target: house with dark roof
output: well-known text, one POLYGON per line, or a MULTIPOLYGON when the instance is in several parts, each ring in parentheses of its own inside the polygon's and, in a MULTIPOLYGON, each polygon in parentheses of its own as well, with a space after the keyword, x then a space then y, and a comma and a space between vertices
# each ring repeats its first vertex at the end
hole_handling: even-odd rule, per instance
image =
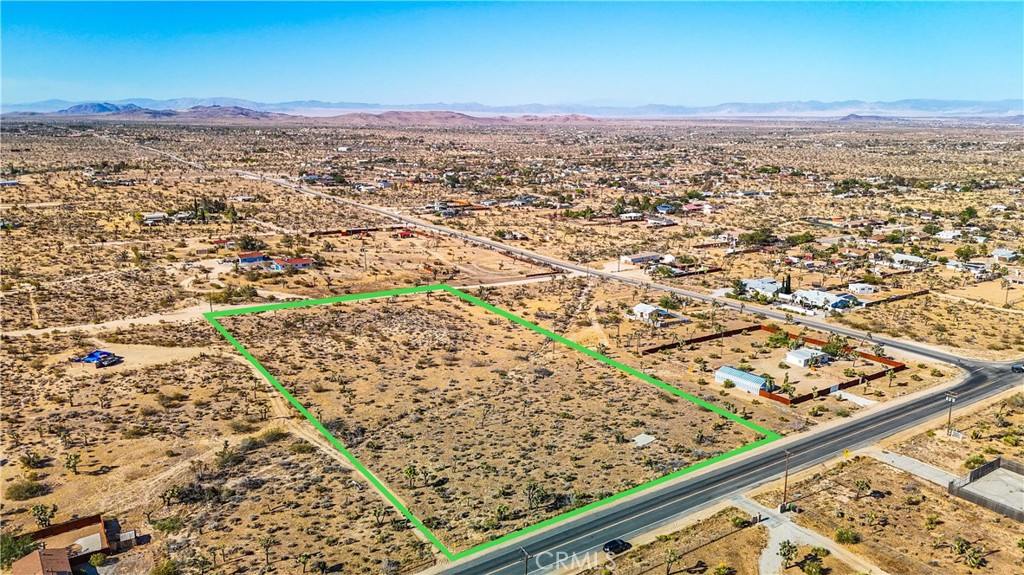
POLYGON ((14 562, 11 567, 11 575, 73 575, 68 553, 66 549, 39 549, 14 562))

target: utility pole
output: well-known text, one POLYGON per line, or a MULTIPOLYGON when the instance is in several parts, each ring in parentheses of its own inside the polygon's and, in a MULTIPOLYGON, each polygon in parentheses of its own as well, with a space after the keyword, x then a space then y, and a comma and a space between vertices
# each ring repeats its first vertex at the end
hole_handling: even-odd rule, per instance
POLYGON ((946 392, 945 396, 945 400, 949 405, 948 411, 947 426, 947 435, 951 435, 952 430, 951 421, 952 410, 955 402, 957 398, 958 394, 957 392, 946 392))
POLYGON ((780 512, 783 512, 787 509, 785 509, 788 497, 788 476, 790 460, 791 453, 786 449, 785 454, 784 490, 783 493, 782 502, 780 506, 780 512))
POLYGON ((524 567, 524 575, 529 575, 529 565, 530 555, 522 546, 518 549, 523 553, 524 557, 523 561, 524 567))

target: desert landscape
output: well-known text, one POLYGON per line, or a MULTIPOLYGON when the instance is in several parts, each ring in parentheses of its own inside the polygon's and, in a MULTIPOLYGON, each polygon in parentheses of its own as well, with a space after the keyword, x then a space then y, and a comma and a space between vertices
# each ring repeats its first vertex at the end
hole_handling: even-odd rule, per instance
MULTIPOLYGON (((150 539, 100 567, 107 573, 409 572, 446 568, 453 556, 764 439, 749 423, 777 436, 803 437, 957 384, 970 369, 875 342, 871 335, 915 341, 972 361, 1012 361, 1022 354, 1021 211, 1020 130, 1000 123, 737 120, 612 121, 575 118, 495 121, 434 113, 324 121, 229 116, 229 110, 206 110, 186 124, 137 117, 5 118, 2 123, 3 187, 0 300, 4 349, 3 518, 8 538, 97 512, 150 539), (440 548, 315 428, 203 317, 203 313, 441 283, 451 285, 671 388, 666 390, 442 291, 222 317, 223 326, 442 544, 440 548), (715 376, 725 366, 762 380, 770 397, 715 376), (821 365, 793 365, 790 351, 832 352, 821 365), (99 349, 118 358, 109 367, 73 361, 99 349), (828 326, 856 329, 863 337, 833 336, 828 326)), ((842 526, 859 535, 848 551, 891 573, 968 572, 959 539, 985 550, 983 572, 1008 573, 1019 567, 1016 524, 881 463, 860 459, 799 485, 797 525, 830 538, 842 526), (869 475, 877 498, 849 486, 869 475)), ((672 569, 704 564, 708 573, 754 573, 779 544, 771 527, 733 523, 750 510, 734 508, 639 546, 617 560, 619 573, 661 572, 670 552, 685 553, 672 569)), ((1019 458, 1019 399, 1014 395, 955 422, 964 439, 924 433, 892 449, 958 476, 968 472, 971 458, 1019 458)), ((812 563, 835 575, 863 571, 843 554, 798 541, 792 572, 812 563)))

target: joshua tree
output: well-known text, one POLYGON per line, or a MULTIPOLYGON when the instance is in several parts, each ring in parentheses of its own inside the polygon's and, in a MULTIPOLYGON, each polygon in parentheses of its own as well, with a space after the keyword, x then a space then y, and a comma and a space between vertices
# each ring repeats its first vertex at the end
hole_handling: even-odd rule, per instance
POLYGON ((531 480, 524 489, 523 493, 526 495, 529 509, 533 509, 548 498, 548 493, 546 489, 531 480))
POLYGON ((81 460, 81 455, 78 453, 66 453, 64 456, 63 466, 74 474, 76 475, 79 473, 77 468, 81 460))
POLYGON ((45 458, 37 454, 30 450, 27 450, 23 455, 19 457, 19 462, 27 468, 38 468, 43 466, 45 458))
POLYGON ((508 506, 502 504, 497 506, 495 510, 495 519, 499 522, 504 521, 508 517, 509 511, 508 506))
POLYGON ((265 536, 262 536, 257 539, 257 542, 264 552, 265 556, 266 566, 270 567, 270 560, 271 548, 279 544, 280 542, 277 538, 272 535, 265 536))
POLYGON ((192 567, 198 571, 199 575, 204 575, 207 569, 213 566, 211 560, 204 555, 197 552, 190 560, 189 562, 192 567))
POLYGON ((403 471, 403 475, 408 479, 409 483, 409 488, 412 489, 413 488, 415 479, 419 476, 419 472, 415 465, 407 465, 403 471))
POLYGON ((307 566, 312 556, 307 552, 303 552, 296 556, 295 559, 296 563, 302 566, 302 571, 303 575, 307 572, 307 566))
POLYGON ((160 497, 165 507, 170 507, 175 499, 177 498, 180 490, 178 486, 173 486, 163 492, 160 497))
POLYGON ((667 553, 666 560, 666 575, 670 575, 672 564, 679 560, 679 555, 674 549, 670 549, 667 553))
POLYGON ((418 540, 418 539, 409 543, 410 547, 417 552, 418 556, 422 558, 429 556, 429 545, 426 541, 418 540))
POLYGON ((790 567, 793 560, 796 557, 798 550, 797 546, 789 540, 784 540, 779 545, 777 553, 784 561, 784 568, 790 567))
POLYGON ((433 473, 430 469, 422 465, 418 465, 417 469, 423 485, 425 486, 429 486, 433 479, 433 473))
POLYGON ((376 521, 378 527, 383 526, 385 519, 388 515, 390 513, 390 509, 384 505, 381 504, 373 508, 371 512, 376 521))
POLYGON ((870 480, 863 478, 855 480, 854 482, 857 492, 855 499, 859 500, 862 496, 862 492, 870 491, 871 487, 871 483, 870 480))
POLYGON ((56 504, 49 506, 41 504, 36 504, 30 508, 30 512, 39 527, 44 528, 50 526, 52 520, 56 513, 58 508, 56 504))

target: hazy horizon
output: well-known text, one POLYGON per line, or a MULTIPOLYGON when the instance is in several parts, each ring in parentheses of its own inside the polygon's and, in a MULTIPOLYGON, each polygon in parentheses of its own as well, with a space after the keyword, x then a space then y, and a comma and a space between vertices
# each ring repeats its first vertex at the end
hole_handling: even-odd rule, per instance
POLYGON ((271 103, 304 100, 401 104, 477 102, 490 106, 584 104, 599 100, 623 107, 653 104, 697 107, 739 102, 848 101, 887 102, 910 99, 996 101, 1019 98, 1024 89, 1024 3, 639 3, 253 3, 4 3, 2 25, 3 103, 26 103, 57 99, 75 102, 221 97, 271 103))

